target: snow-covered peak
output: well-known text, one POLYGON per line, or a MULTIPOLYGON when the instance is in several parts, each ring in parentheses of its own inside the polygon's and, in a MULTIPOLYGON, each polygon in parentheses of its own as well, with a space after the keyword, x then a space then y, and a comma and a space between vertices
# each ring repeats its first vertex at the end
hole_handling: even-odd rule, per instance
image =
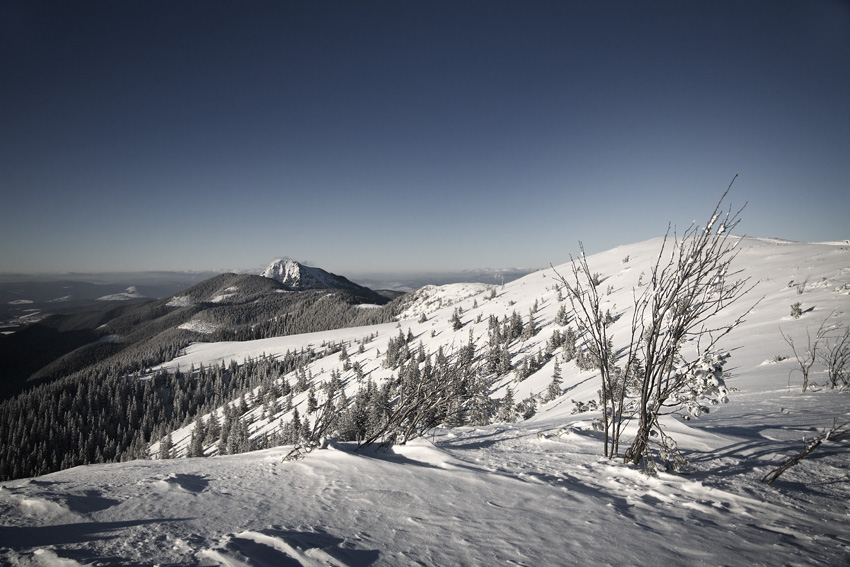
POLYGON ((320 268, 306 266, 296 261, 286 258, 274 260, 260 275, 273 279, 295 290, 322 289, 350 289, 360 287, 345 278, 330 273, 320 268))

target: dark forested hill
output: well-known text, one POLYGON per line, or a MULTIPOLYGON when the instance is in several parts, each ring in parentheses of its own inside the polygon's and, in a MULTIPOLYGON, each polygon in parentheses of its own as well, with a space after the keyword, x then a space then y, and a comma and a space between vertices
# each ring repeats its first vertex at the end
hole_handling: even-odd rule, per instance
POLYGON ((227 273, 205 280, 171 297, 159 300, 138 299, 82 313, 52 316, 10 335, 0 336, 0 399, 5 399, 30 386, 56 379, 105 364, 113 371, 133 372, 169 359, 191 342, 215 340, 242 340, 329 329, 384 320, 392 315, 386 310, 361 310, 353 306, 363 303, 382 305, 388 303, 389 299, 367 288, 293 291, 283 283, 261 276, 227 273))
MULTIPOLYGON (((162 300, 137 300, 97 311, 63 316, 53 316, 9 336, 0 336, 0 381, 3 397, 0 403, 0 479, 37 475, 85 463, 114 461, 142 456, 151 440, 193 416, 202 408, 214 407, 255 382, 255 368, 211 368, 208 375, 171 378, 165 373, 152 373, 151 367, 171 359, 192 342, 252 339, 388 322, 403 308, 403 297, 393 301, 368 289, 308 289, 299 291, 267 277, 227 273, 218 275, 162 300), (359 307, 366 302, 378 307, 367 309, 359 307)), ((297 362, 314 355, 308 352, 262 362, 263 373, 291 371, 297 362)))
POLYGON ((129 312, 135 311, 153 300, 141 299, 116 304, 112 303, 93 305, 100 308, 81 313, 71 314, 53 315, 9 335, 0 335, 0 399, 4 399, 20 390, 28 379, 50 363, 86 345, 96 344, 105 333, 98 328, 105 323, 129 312))

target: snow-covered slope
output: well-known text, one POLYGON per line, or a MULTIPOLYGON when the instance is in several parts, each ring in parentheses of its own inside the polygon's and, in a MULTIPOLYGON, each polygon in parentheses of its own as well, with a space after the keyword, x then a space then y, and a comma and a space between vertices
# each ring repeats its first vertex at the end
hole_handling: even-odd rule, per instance
MULTIPOLYGON (((441 345, 449 353, 468 343, 470 330, 477 347, 484 348, 488 338, 488 319, 492 314, 500 320, 516 311, 526 322, 536 302, 538 307, 534 316, 539 332, 529 340, 517 342, 511 351, 514 364, 544 348, 557 326, 555 321, 559 308, 570 303, 558 300, 559 275, 569 275, 569 263, 553 268, 539 271, 502 286, 487 286, 483 284, 452 284, 438 287, 428 286, 414 293, 398 323, 366 328, 356 328, 238 343, 198 343, 188 348, 185 355, 165 364, 167 368, 187 368, 192 364, 235 360, 240 363, 247 357, 278 355, 310 344, 317 346, 330 341, 355 341, 375 331, 379 338, 364 346, 364 353, 352 353, 351 360, 373 369, 371 376, 377 381, 385 379, 393 372, 381 367, 376 352, 385 352, 387 341, 402 331, 412 331, 416 345, 422 342, 426 352, 435 352, 441 345), (462 330, 454 331, 450 319, 457 308, 461 310, 462 330)), ((759 303, 741 327, 724 339, 720 346, 731 350, 732 386, 737 386, 742 367, 748 369, 748 377, 770 373, 775 367, 760 365, 778 355, 790 355, 779 329, 798 341, 804 340, 807 328, 813 333, 823 320, 832 314, 832 325, 846 325, 850 317, 850 244, 836 243, 814 244, 765 239, 746 238, 733 266, 756 286, 737 307, 721 314, 717 321, 730 321, 755 302, 759 303), (798 320, 790 316, 791 304, 800 301, 804 315, 798 320)), ((616 345, 627 338, 633 288, 648 278, 650 262, 658 255, 662 239, 653 240, 619 247, 587 258, 592 271, 602 274, 603 308, 622 316, 609 328, 616 345)), ((501 385, 511 386, 517 399, 542 392, 551 380, 553 360, 536 373, 517 385, 510 374, 501 385)), ((310 368, 319 382, 342 363, 335 354, 312 364, 310 368)), ((571 398, 584 400, 596 397, 597 383, 592 380, 583 380, 569 388, 571 398)), ((570 386, 570 373, 589 379, 593 372, 581 373, 571 364, 564 367, 565 387, 570 386)), ((792 361, 786 359, 779 363, 786 379, 792 361)), ((496 398, 505 393, 502 388, 493 393, 496 398)), ((823 377, 823 366, 816 367, 823 377)))
POLYGON ((127 288, 124 292, 113 294, 106 295, 98 298, 99 301, 127 301, 125 300, 144 298, 145 296, 141 294, 135 286, 132 286, 127 288))
MULTIPOLYGON (((79 467, 33 479, 0 483, 0 560, 12 565, 143 564, 255 565, 627 565, 842 565, 850 559, 850 486, 845 480, 850 462, 846 442, 828 443, 768 487, 759 479, 835 419, 848 420, 848 393, 827 389, 824 367, 817 362, 809 379, 818 384, 803 395, 792 354, 779 330, 801 343, 822 324, 846 327, 850 321, 850 245, 844 243, 809 244, 746 238, 734 266, 757 284, 742 303, 719 317, 728 321, 761 298, 742 326, 725 338, 722 347, 730 350, 730 401, 696 421, 668 423, 671 431, 692 462, 692 474, 647 477, 634 468, 601 458, 601 434, 590 427, 595 413, 571 414, 575 401, 595 399, 599 380, 593 371, 580 371, 573 362, 562 364, 564 395, 538 407, 538 413, 527 421, 438 430, 426 438, 389 451, 355 451, 352 444, 341 443, 297 461, 282 461, 286 447, 238 455, 79 467), (791 318, 791 303, 801 302, 802 317, 791 318)), ((390 339, 409 330, 427 352, 455 352, 472 338, 479 349, 487 344, 489 315, 501 319, 515 311, 526 321, 532 313, 539 332, 510 346, 514 366, 543 349, 555 330, 560 307, 557 272, 569 274, 568 264, 495 287, 462 284, 419 290, 398 323, 238 343, 196 344, 165 367, 175 369, 274 355, 331 342, 347 342, 351 363, 359 363, 366 375, 380 384, 394 373, 380 364, 390 339), (451 318, 457 311, 464 326, 455 331, 451 318)), ((609 328, 615 342, 625 340, 633 288, 646 278, 661 241, 654 239, 588 257, 590 268, 603 276, 604 308, 621 317, 609 328)), ((495 382, 491 396, 498 399, 511 389, 517 401, 544 392, 551 379, 555 358, 523 381, 513 371, 495 382)), ((349 399, 359 383, 335 353, 312 362, 308 369, 316 385, 340 369, 349 399)), ((247 413, 252 437, 259 438, 290 418, 289 412, 265 416, 259 406, 247 413)), ((173 433, 178 456, 185 455, 192 424, 173 433)), ((306 392, 293 397, 293 404, 305 415, 306 392)))

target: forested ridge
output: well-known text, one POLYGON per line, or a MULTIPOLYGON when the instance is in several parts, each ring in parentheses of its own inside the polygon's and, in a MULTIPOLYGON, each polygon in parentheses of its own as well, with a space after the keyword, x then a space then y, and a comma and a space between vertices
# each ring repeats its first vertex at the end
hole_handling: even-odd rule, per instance
MULTIPOLYGON (((320 358, 338 353, 339 365, 332 365, 329 375, 323 367, 316 376, 308 366, 315 356, 300 357, 291 373, 277 376, 251 361, 245 365, 262 374, 251 379, 252 386, 215 411, 196 413, 193 425, 175 441, 169 433, 159 439, 158 458, 193 457, 236 453, 290 444, 296 452, 320 445, 326 437, 363 444, 404 442, 437 426, 485 425, 495 420, 510 422, 531 417, 536 411, 537 404, 561 395, 560 376, 557 372, 548 391, 515 402, 511 394, 500 400, 493 400, 491 396, 495 383, 512 371, 520 382, 540 368, 561 348, 563 361, 571 360, 575 352, 575 332, 568 326, 563 333, 555 328, 546 344, 535 353, 527 352, 513 366, 510 361, 539 330, 533 310, 526 321, 515 312, 500 319, 490 316, 487 344, 477 344, 472 332, 465 345, 447 352, 441 344, 434 352, 425 348, 422 338, 401 330, 384 342, 385 348, 368 346, 378 337, 373 333, 355 341, 322 344, 320 358), (389 380, 375 382, 371 377, 376 365, 392 372, 389 380)), ((558 323, 566 327, 566 318, 558 323)))
POLYGON ((38 475, 81 464, 116 461, 142 457, 151 441, 196 415, 216 407, 270 375, 279 376, 294 369, 297 361, 317 356, 315 352, 292 353, 281 360, 266 359, 242 366, 206 368, 184 374, 151 373, 151 368, 174 358, 192 342, 253 339, 388 322, 401 308, 403 298, 369 310, 357 306, 365 301, 386 303, 386 299, 372 293, 368 297, 346 290, 290 291, 280 283, 258 276, 223 274, 202 282, 171 298, 119 310, 110 320, 91 319, 96 326, 82 331, 90 341, 42 367, 30 377, 32 386, 0 404, 0 480, 38 475), (206 333, 192 330, 198 321, 206 325, 206 333))
MULTIPOLYGON (((389 338, 378 362, 394 372, 394 379, 377 385, 347 353, 354 343, 327 343, 279 357, 263 356, 243 362, 152 372, 144 358, 124 352, 60 380, 34 388, 1 405, 0 428, 0 479, 10 479, 38 475, 78 465, 147 458, 152 444, 159 442, 159 457, 174 457, 170 432, 195 422, 186 455, 229 454, 278 445, 316 442, 317 433, 332 434, 342 440, 397 440, 443 423, 448 425, 485 424, 495 419, 507 421, 530 417, 548 393, 515 402, 511 397, 497 402, 488 397, 495 380, 514 370, 520 381, 539 368, 562 347, 565 362, 575 354, 575 333, 555 331, 543 350, 525 355, 512 366, 510 355, 539 330, 530 311, 527 323, 516 311, 500 320, 490 316, 488 344, 476 346, 470 335, 468 343, 456 352, 427 352, 409 331, 389 338), (332 371, 328 380, 316 381, 306 368, 313 361, 338 352, 343 371, 332 371), (306 392, 306 406, 292 403, 293 396, 306 392), (263 436, 255 433, 261 423, 273 424, 263 436)), ((404 297, 380 308, 364 309, 348 304, 331 294, 303 300, 286 328, 296 333, 326 325, 331 328, 391 321, 404 305, 404 297)), ((172 347, 146 351, 149 356, 174 357, 180 350, 175 342, 172 347)), ((251 326, 255 335, 282 326, 251 326)), ((359 351, 376 337, 370 334, 357 341, 359 351)), ((230 331, 230 338, 248 336, 239 331, 230 331)), ((552 384, 560 392, 557 375, 552 384)), ((193 333, 180 331, 179 338, 193 333)), ((558 322, 566 326, 566 316, 558 322)))

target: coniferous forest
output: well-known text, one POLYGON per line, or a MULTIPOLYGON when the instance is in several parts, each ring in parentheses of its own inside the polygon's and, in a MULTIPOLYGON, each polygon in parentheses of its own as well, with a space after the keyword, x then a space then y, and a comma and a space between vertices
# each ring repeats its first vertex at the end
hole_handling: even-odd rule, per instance
MULTIPOLYGON (((35 351, 66 333, 85 338, 82 345, 71 349, 29 375, 24 383, 7 380, 7 389, 13 391, 0 404, 0 480, 33 476, 83 464, 128 460, 145 456, 149 445, 167 432, 267 381, 285 374, 323 354, 324 350, 291 353, 281 359, 264 358, 241 365, 203 367, 182 372, 152 372, 152 367, 172 359, 193 342, 238 341, 389 322, 402 304, 402 298, 391 302, 368 289, 368 296, 347 290, 320 290, 292 291, 274 280, 257 276, 223 274, 200 283, 174 297, 135 305, 96 316, 59 316, 36 325, 53 332, 30 333, 39 337, 26 351, 35 351), (365 301, 385 304, 368 310, 357 306, 365 301)), ((7 364, 15 359, 14 349, 21 349, 19 336, 0 337, 0 349, 7 364)))
MULTIPOLYGON (((488 344, 477 346, 470 333, 469 342, 455 352, 427 352, 409 331, 388 339, 380 364, 393 371, 393 379, 378 385, 364 373, 358 362, 351 363, 347 351, 356 345, 332 342, 276 357, 264 356, 237 362, 169 370, 151 368, 176 357, 190 342, 238 341, 390 322, 410 300, 405 295, 380 307, 364 309, 344 294, 307 291, 273 295, 260 303, 252 292, 246 301, 227 306, 182 305, 196 320, 199 315, 216 330, 204 334, 172 326, 188 316, 174 314, 175 304, 187 302, 172 299, 109 322, 101 332, 108 333, 126 328, 144 338, 133 343, 101 342, 84 347, 85 356, 67 357, 47 370, 54 374, 81 364, 83 368, 28 389, 0 404, 0 479, 34 476, 83 464, 113 462, 149 457, 152 444, 159 443, 158 458, 173 457, 171 431, 195 423, 186 455, 229 454, 281 445, 306 445, 317 442, 317 435, 332 434, 340 440, 365 443, 402 441, 438 425, 485 425, 493 420, 510 421, 533 416, 538 400, 533 397, 515 402, 510 396, 500 401, 489 397, 495 380, 515 370, 520 381, 538 370, 562 347, 565 362, 575 356, 575 332, 570 328, 555 331, 543 350, 525 355, 513 365, 511 350, 537 333, 533 309, 526 320, 515 311, 501 320, 490 315, 488 344), (306 368, 314 360, 338 353, 343 365, 316 387, 306 368), (249 426, 260 407, 261 417, 278 424, 267 433, 249 438, 249 426), (307 392, 307 408, 292 407, 292 396, 307 392), (342 383, 357 385, 349 400, 342 383)), ((203 297, 232 281, 214 285, 205 281, 182 297, 203 297)), ((370 334, 357 341, 360 349, 376 338, 370 334)), ((460 324, 460 311, 453 314, 460 324)), ((565 316, 558 323, 568 325, 565 316)))

